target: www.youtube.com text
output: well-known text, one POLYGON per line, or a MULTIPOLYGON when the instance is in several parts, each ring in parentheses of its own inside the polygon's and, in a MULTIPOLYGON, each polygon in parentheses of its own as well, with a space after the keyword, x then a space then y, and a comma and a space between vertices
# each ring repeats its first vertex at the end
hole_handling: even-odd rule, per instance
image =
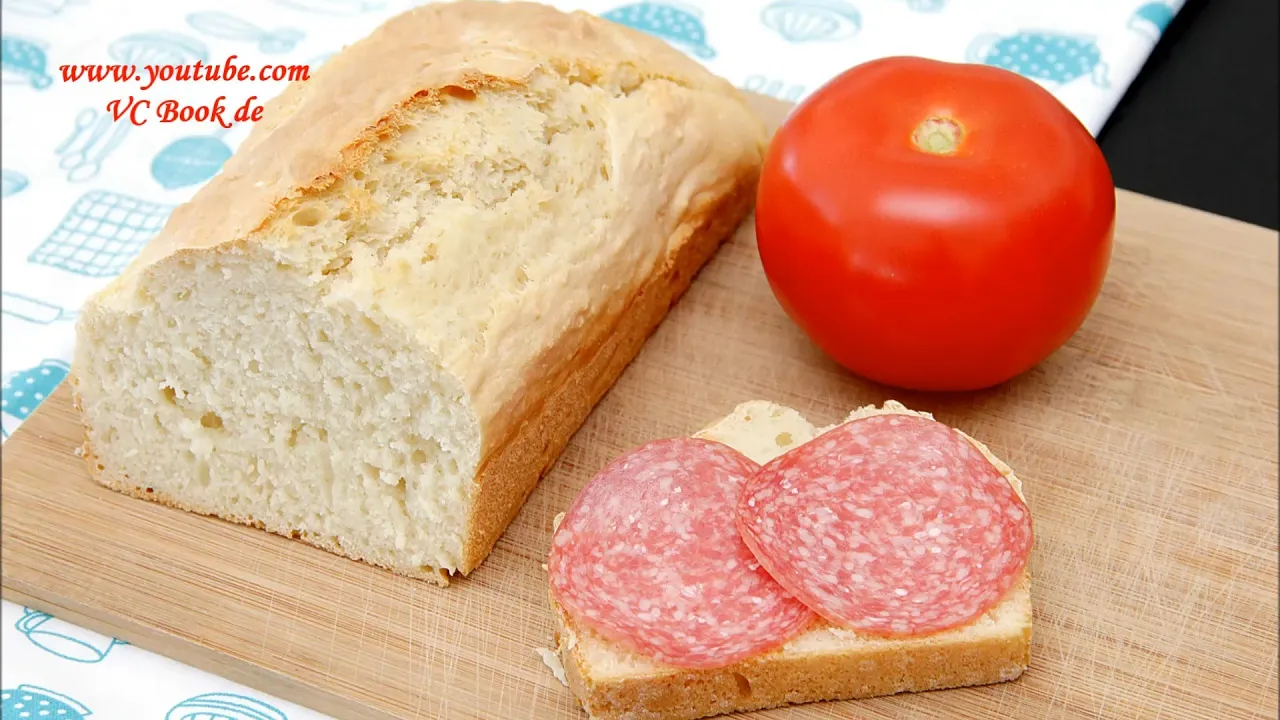
MULTIPOLYGON (((159 82, 200 82, 205 83, 307 81, 311 71, 308 65, 265 64, 255 70, 251 65, 236 63, 237 56, 233 55, 220 64, 207 64, 201 61, 191 64, 136 65, 130 64, 98 64, 64 65, 59 67, 63 82, 114 83, 141 82, 139 90, 146 92, 159 82)), ((236 122, 258 122, 264 109, 253 94, 233 111, 228 110, 227 95, 220 95, 213 101, 204 105, 184 103, 174 99, 153 100, 131 96, 107 102, 107 109, 117 122, 126 119, 134 125, 144 125, 152 118, 161 123, 180 122, 214 122, 228 129, 236 122)))

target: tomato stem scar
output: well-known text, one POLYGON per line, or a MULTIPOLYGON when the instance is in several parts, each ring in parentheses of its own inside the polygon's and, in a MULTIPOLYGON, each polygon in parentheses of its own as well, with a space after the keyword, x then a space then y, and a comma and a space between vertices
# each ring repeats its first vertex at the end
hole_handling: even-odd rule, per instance
POLYGON ((912 137, 913 144, 921 151, 932 154, 947 155, 955 153, 964 137, 963 127, 953 119, 936 116, 923 120, 916 128, 912 137))

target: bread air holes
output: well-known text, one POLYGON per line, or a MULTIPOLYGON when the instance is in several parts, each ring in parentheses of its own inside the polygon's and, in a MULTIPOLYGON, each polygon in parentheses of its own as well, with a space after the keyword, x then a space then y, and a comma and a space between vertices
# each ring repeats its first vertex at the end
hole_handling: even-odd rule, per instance
POLYGON ((733 673, 733 677, 736 684, 739 695, 743 698, 749 698, 752 694, 752 687, 749 680, 743 675, 739 673, 733 673))
POLYGON ((793 436, 788 432, 780 432, 775 438, 775 442, 778 447, 785 447, 791 444, 793 440, 793 436))
POLYGON ((190 352, 204 367, 208 368, 212 367, 212 361, 203 351, 198 348, 192 348, 190 352))
POLYGON ((326 276, 334 274, 346 268, 352 261, 351 256, 340 256, 330 259, 322 269, 321 273, 326 276))
POLYGON ((323 210, 315 206, 304 206, 293 214, 291 218, 292 223, 296 226, 303 227, 313 227, 321 223, 324 219, 324 214, 323 210))
POLYGON ((390 473, 377 466, 367 462, 362 462, 362 474, 368 482, 377 483, 381 483, 390 486, 398 486, 402 492, 406 481, 404 477, 393 477, 390 473))
POLYGON ((223 420, 217 413, 209 411, 203 414, 200 419, 200 424, 203 428, 210 429, 223 429, 223 420))

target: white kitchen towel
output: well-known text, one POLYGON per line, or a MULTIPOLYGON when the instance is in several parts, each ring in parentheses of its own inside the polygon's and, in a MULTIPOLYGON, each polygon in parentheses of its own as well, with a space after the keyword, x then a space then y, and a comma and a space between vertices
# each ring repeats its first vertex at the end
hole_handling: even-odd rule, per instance
MULTIPOLYGON (((3 405, 0 414, 5 439, 65 377, 73 339, 73 322, 84 297, 114 277, 163 224, 169 212, 212 176, 248 132, 252 123, 157 122, 154 107, 168 99, 201 108, 222 96, 228 122, 238 107, 253 108, 282 89, 286 82, 163 81, 143 90, 146 80, 113 82, 63 81, 61 65, 223 63, 231 56, 256 69, 267 63, 319 66, 328 56, 416 2, 391 0, 2 0, 3 11, 2 92, 3 210, 0 214, 3 405), (131 98, 151 101, 141 126, 112 120, 106 105, 131 98)), ((590 1, 553 3, 562 8, 588 10, 663 38, 742 88, 797 101, 845 69, 873 58, 904 54, 995 65, 1022 73, 1049 88, 1096 135, 1182 4, 1182 0, 713 0, 660 2, 590 1)), ((3 720, 47 717, 39 711, 54 707, 56 717, 105 719, 264 718, 291 720, 318 716, 280 701, 257 698, 243 688, 7 603, 3 605, 3 720)))

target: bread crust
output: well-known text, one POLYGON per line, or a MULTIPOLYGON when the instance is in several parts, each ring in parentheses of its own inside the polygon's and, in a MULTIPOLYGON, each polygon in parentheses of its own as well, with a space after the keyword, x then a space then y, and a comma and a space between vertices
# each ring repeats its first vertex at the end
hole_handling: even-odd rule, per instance
POLYGON ((758 175, 753 172, 741 176, 731 191, 696 211, 680 229, 678 249, 656 276, 639 288, 618 316, 598 322, 598 330, 581 348, 565 376, 552 382, 542 401, 512 435, 482 465, 477 475, 478 487, 466 543, 463 574, 467 574, 485 558, 541 478, 549 470, 575 432, 690 285, 695 275, 733 233, 751 209, 758 175))
MULTIPOLYGON (((572 619, 549 591, 548 598, 553 614, 555 651, 573 695, 592 720, 695 720, 725 713, 750 711, 810 702, 861 699, 894 694, 990 684, 1017 679, 1029 665, 1032 630, 1029 572, 1024 570, 1022 577, 996 607, 1009 606, 1018 612, 1017 622, 1006 628, 998 625, 976 637, 962 633, 970 626, 903 641, 876 641, 845 648, 798 649, 795 641, 826 631, 861 637, 818 619, 812 627, 782 647, 725 667, 705 670, 682 669, 651 661, 651 668, 618 676, 596 677, 582 648, 585 643, 613 644, 572 619)), ((957 430, 1005 476, 1021 498, 1023 486, 1010 467, 996 457, 984 444, 957 430)), ((845 421, 888 412, 933 418, 930 414, 910 410, 891 400, 882 408, 858 408, 845 421)), ((816 429, 817 436, 826 431, 831 427, 816 429)))
POLYGON ((710 93, 733 96, 737 89, 658 39, 580 11, 568 13, 540 3, 466 1, 425 4, 394 17, 317 68, 308 81, 293 83, 265 105, 263 117, 218 175, 202 186, 192 199, 174 210, 165 226, 131 264, 142 268, 179 252, 232 246, 364 164, 383 142, 401 133, 408 110, 418 105, 440 103, 451 96, 523 84, 539 67, 550 67, 591 79, 630 72, 636 82, 660 78, 710 93))
MULTIPOLYGON (((882 644, 864 652, 796 654, 778 650, 723 668, 707 670, 679 670, 621 678, 595 679, 580 654, 574 652, 580 635, 592 632, 576 625, 552 599, 556 620, 554 643, 572 693, 592 720, 694 720, 725 713, 744 712, 819 701, 854 700, 895 694, 991 684, 1017 679, 1029 664, 1031 635, 1030 616, 1017 634, 989 636, 978 641, 954 639, 928 644, 912 644, 905 648, 882 644)), ((1011 592, 1026 592, 1027 578, 1011 592)))

